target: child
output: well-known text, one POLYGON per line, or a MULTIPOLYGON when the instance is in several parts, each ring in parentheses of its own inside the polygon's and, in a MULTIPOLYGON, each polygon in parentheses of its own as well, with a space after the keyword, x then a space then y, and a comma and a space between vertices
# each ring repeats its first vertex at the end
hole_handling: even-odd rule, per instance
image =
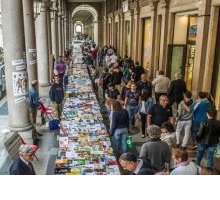
POLYGON ((174 147, 175 141, 175 130, 173 126, 170 122, 164 122, 161 126, 161 130, 162 134, 161 135, 161 140, 167 143, 170 149, 172 149, 174 147))

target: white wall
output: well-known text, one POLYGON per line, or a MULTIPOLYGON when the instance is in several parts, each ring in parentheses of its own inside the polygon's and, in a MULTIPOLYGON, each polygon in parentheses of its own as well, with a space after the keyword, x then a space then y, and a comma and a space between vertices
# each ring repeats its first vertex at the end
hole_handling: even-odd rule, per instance
POLYGON ((2 24, 1 11, 1 0, 0 1, 0 47, 3 47, 3 43, 2 30, 2 24))
POLYGON ((180 16, 176 15, 175 18, 174 36, 174 38, 173 44, 186 44, 187 35, 188 21, 188 16, 180 16))

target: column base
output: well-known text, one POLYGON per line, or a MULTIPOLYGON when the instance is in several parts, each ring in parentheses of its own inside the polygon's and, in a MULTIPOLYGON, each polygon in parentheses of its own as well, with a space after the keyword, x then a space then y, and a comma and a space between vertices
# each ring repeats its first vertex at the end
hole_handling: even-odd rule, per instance
POLYGON ((39 86, 42 87, 46 87, 51 85, 52 84, 48 83, 43 84, 39 83, 39 86))
POLYGON ((32 129, 28 131, 25 131, 19 132, 19 134, 22 138, 26 144, 33 145, 33 140, 32 133, 33 129, 32 129))
POLYGON ((23 127, 17 127, 13 126, 13 127, 9 125, 9 129, 14 132, 17 132, 28 131, 32 130, 34 126, 32 125, 34 124, 28 124, 27 126, 23 127))
POLYGON ((33 124, 30 124, 30 125, 20 128, 22 127, 11 127, 9 126, 10 131, 13 132, 18 132, 19 134, 22 138, 27 144, 33 144, 32 131, 34 127, 33 128, 33 124))

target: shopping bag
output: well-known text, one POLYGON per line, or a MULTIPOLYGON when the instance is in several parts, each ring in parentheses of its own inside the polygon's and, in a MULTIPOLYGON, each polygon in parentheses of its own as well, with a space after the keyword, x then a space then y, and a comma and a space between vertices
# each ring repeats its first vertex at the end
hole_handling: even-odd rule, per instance
POLYGON ((220 143, 218 143, 215 154, 214 153, 214 157, 219 158, 220 158, 220 143))
POLYGON ((134 146, 133 141, 133 140, 132 136, 127 136, 126 142, 127 146, 128 150, 129 149, 133 148, 133 144, 134 146))
POLYGON ((52 130, 56 130, 60 127, 59 126, 60 121, 56 119, 52 119, 54 120, 50 120, 49 123, 49 129, 52 130))

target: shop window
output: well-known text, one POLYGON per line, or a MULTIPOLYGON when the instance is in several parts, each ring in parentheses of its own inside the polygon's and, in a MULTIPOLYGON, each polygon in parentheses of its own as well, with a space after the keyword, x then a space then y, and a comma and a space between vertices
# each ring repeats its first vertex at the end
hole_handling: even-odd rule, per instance
POLYGON ((82 25, 78 24, 77 26, 76 24, 75 31, 77 33, 81 33, 82 31, 82 25))
POLYGON ((196 15, 189 16, 185 15, 177 15, 175 16, 174 37, 173 44, 169 45, 168 52, 168 58, 167 60, 168 74, 172 80, 173 79, 176 72, 180 72, 182 73, 187 86, 187 89, 190 90, 192 89, 193 71, 195 58, 196 46, 197 28, 198 20, 198 16, 196 15))
POLYGON ((168 48, 168 70, 167 75, 171 78, 169 79, 174 80, 175 78, 175 74, 178 72, 182 72, 180 73, 184 74, 184 69, 186 62, 186 45, 169 45, 168 48))

